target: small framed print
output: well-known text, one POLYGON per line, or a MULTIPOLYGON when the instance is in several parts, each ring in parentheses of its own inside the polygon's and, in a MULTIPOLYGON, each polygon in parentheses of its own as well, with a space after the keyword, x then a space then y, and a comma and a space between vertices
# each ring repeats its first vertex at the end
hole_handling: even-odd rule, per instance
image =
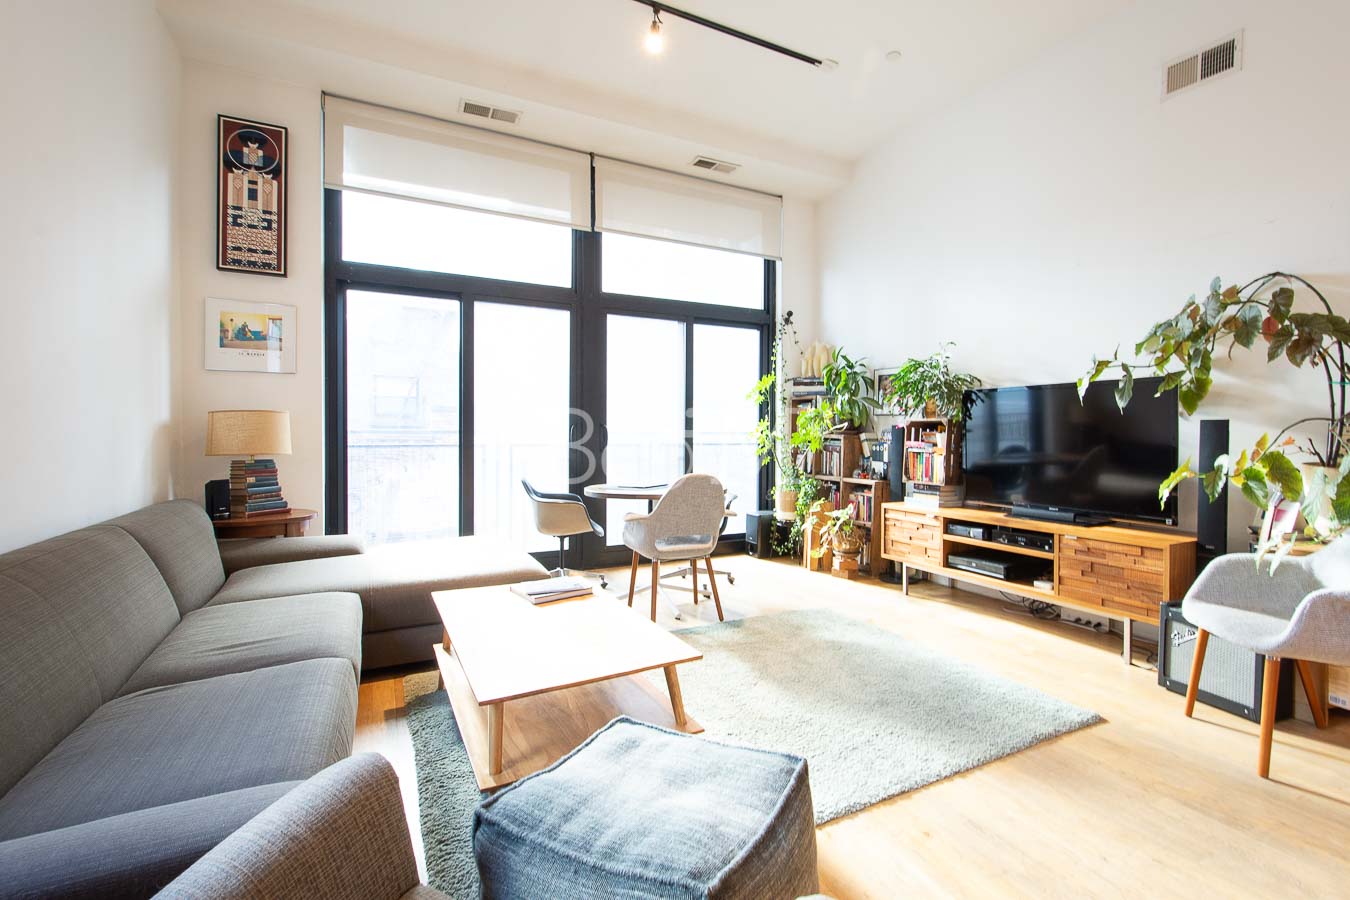
POLYGON ((287 166, 287 131, 286 127, 218 115, 217 269, 280 276, 286 276, 287 166))
MULTIPOLYGON (((876 397, 880 403, 889 387, 891 378, 899 372, 900 367, 877 368, 873 369, 872 374, 876 397)), ((883 407, 876 414, 881 415, 900 415, 899 411, 883 407)))
POLYGON ((296 306, 212 298, 205 298, 205 368, 209 370, 249 372, 296 373, 296 306))

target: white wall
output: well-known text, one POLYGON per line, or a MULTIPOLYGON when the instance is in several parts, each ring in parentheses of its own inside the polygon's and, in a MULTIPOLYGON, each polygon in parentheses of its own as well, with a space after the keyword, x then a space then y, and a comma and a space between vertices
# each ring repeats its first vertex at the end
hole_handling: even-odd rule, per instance
POLYGON ((0 518, 0 551, 131 510, 169 495, 170 423, 170 321, 174 282, 172 189, 176 139, 178 56, 151 2, 7 2, 0 13, 0 30, 7 38, 0 62, 0 92, 10 131, 0 146, 0 170, 5 173, 3 214, 0 218, 0 313, 4 334, 0 373, 6 427, 0 443, 0 491, 6 510, 0 518))
POLYGON ((175 390, 178 442, 174 479, 175 494, 201 502, 204 482, 225 476, 229 460, 204 456, 206 416, 209 409, 264 408, 291 411, 293 454, 277 458, 282 491, 292 506, 323 509, 323 284, 320 92, 188 59, 183 64, 181 121, 179 127, 178 238, 181 278, 174 345, 175 390), (216 270, 215 250, 217 113, 249 118, 288 127, 288 275, 284 278, 216 270), (295 374, 241 373, 204 370, 204 300, 208 297, 296 305, 299 343, 295 374))
MULTIPOLYGON (((1173 313, 1217 273, 1230 283, 1276 269, 1299 273, 1331 292, 1340 313, 1350 312, 1350 63, 1341 43, 1350 30, 1350 5, 1334 0, 1270 3, 1248 0, 1143 1, 966 100, 903 132, 859 163, 851 186, 821 204, 819 226, 823 336, 884 366, 930 352, 940 340, 956 340, 956 364, 995 385, 1072 381, 1086 369, 1093 354, 1133 345, 1151 323, 1173 313), (1160 103, 1161 64, 1245 26, 1245 69, 1160 103)), ((1323 408, 1319 374, 1265 367, 1263 353, 1221 365, 1204 417, 1232 417, 1234 446, 1323 408)), ((1239 501, 1229 517, 1234 541, 1254 510, 1239 501)), ((1195 427, 1183 424, 1182 456, 1196 453, 1195 427)), ((1193 515, 1193 488, 1183 494, 1183 520, 1193 515)))

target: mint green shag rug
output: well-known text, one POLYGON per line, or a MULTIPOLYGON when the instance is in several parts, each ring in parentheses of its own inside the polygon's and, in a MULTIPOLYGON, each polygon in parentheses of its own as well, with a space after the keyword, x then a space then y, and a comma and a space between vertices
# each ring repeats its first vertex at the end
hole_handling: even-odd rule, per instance
MULTIPOLYGON (((712 738, 798 754, 807 758, 817 825, 1099 721, 1098 714, 922 647, 888 631, 828 610, 805 610, 753 617, 682 630, 679 635, 704 653, 704 660, 679 667, 685 706, 712 738)), ((458 898, 478 897, 478 884, 469 835, 473 810, 480 796, 448 703, 433 674, 412 676, 405 683, 410 728, 415 749, 423 836, 430 884, 458 898)), ((660 672, 647 674, 664 690, 660 672)))

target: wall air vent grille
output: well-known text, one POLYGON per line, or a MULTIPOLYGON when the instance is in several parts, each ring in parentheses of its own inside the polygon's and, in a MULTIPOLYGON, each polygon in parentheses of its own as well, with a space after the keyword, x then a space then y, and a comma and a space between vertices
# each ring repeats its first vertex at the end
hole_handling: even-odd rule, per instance
POLYGON ((703 156, 699 156, 694 159, 691 164, 697 168, 722 174, 728 174, 734 172, 740 168, 740 165, 703 156))
POLYGON ((1206 47, 1169 61, 1163 68, 1163 100, 1200 83, 1242 69, 1243 32, 1239 31, 1232 35, 1206 47))
POLYGON ((516 125, 522 114, 521 112, 492 106, 487 104, 465 99, 461 101, 460 110, 464 114, 488 119, 505 124, 516 125))

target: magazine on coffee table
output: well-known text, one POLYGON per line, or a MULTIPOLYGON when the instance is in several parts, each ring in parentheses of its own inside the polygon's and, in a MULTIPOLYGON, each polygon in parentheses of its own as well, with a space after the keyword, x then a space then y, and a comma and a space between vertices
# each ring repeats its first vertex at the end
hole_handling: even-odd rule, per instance
POLYGON ((593 594, 592 585, 584 579, 573 577, 558 577, 522 582, 511 586, 511 591, 535 604, 593 594))

